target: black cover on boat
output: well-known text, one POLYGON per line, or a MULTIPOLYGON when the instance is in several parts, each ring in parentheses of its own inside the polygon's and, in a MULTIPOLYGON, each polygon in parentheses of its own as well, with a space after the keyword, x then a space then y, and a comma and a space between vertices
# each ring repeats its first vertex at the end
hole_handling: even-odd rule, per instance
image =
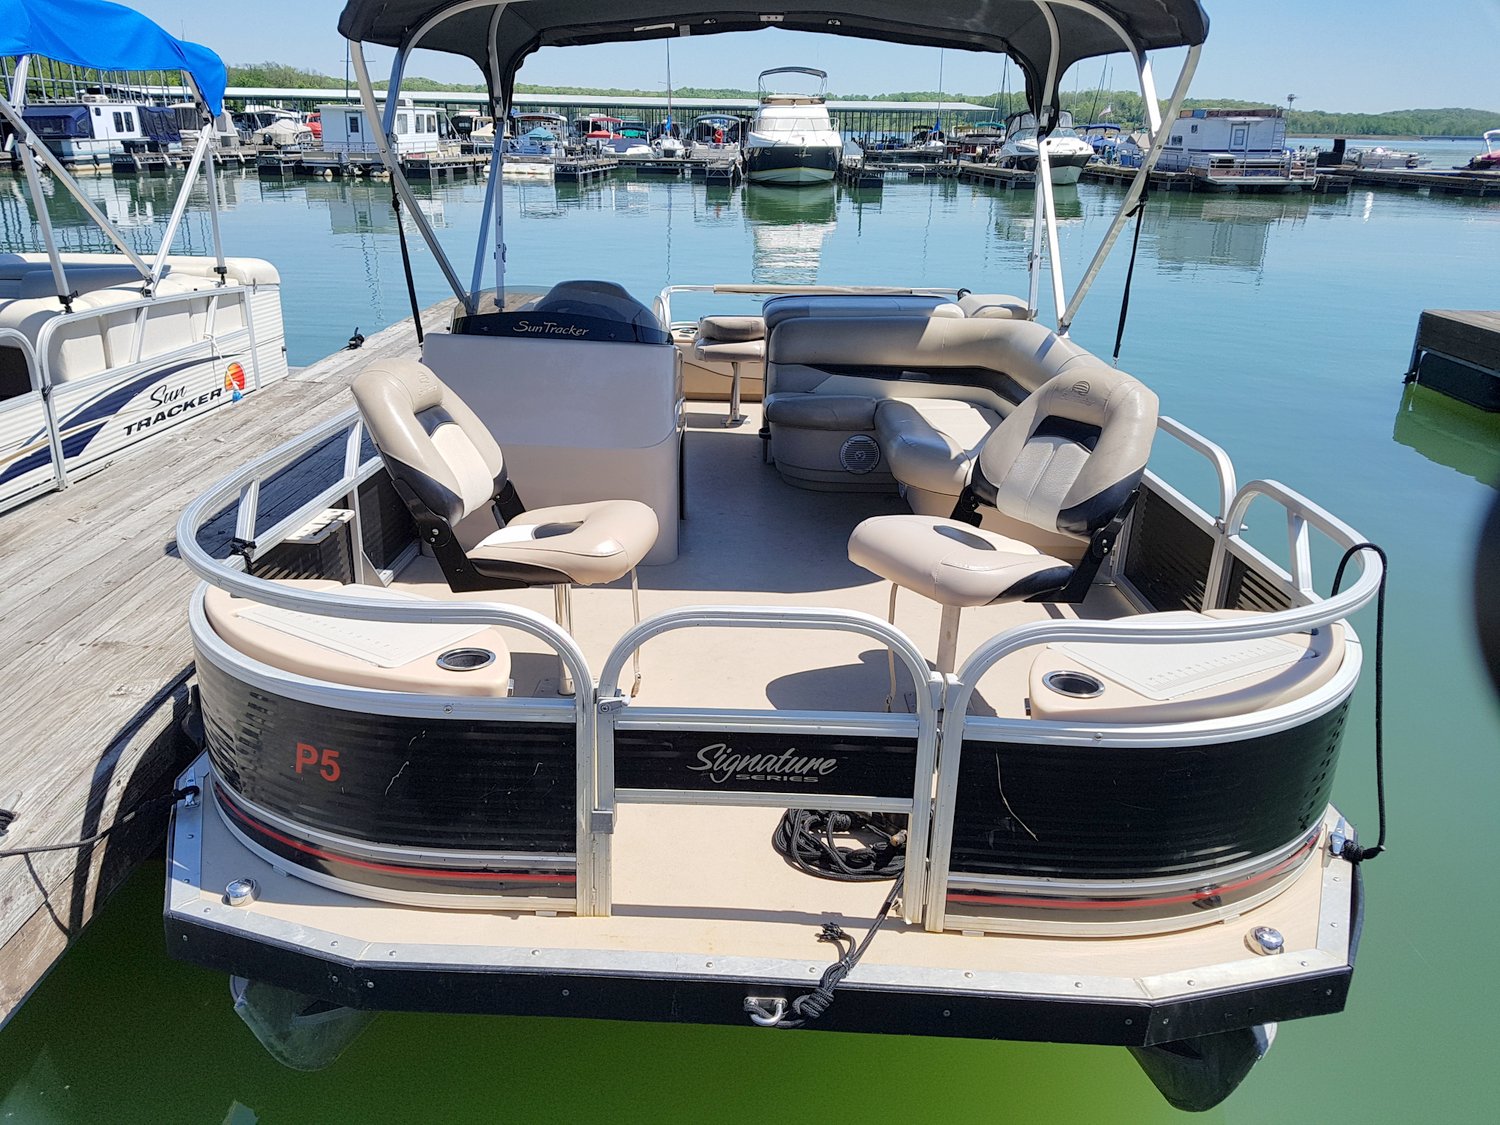
POLYGON ((1328 806, 1348 700, 1315 719, 1273 734, 1216 744, 1155 747, 1017 744, 965 741, 958 782, 950 871, 1032 877, 1134 879, 1192 873, 1272 853, 1308 834, 1328 806))
MULTIPOLYGON (((524 58, 539 48, 753 30, 771 27, 921 45, 1008 54, 1024 70, 1031 90, 1038 89, 1050 63, 1051 28, 1035 0, 932 0, 918 5, 906 0, 777 0, 776 4, 727 4, 710 0, 513 0, 503 5, 483 5, 460 11, 432 27, 418 42, 421 47, 470 57, 493 82, 487 59, 493 46, 499 87, 491 91, 509 105, 516 72, 524 58)), ((1091 7, 1115 20, 1141 51, 1203 43, 1209 20, 1197 0, 1095 0, 1091 7)), ((348 39, 399 48, 436 14, 456 6, 453 0, 349 0, 339 18, 339 31, 348 39)), ((1060 77, 1077 60, 1124 50, 1120 37, 1092 10, 1054 5, 1049 8, 1058 26, 1061 48, 1056 72, 1060 77)))
POLYGON ((1274 1035, 1274 1027, 1258 1026, 1202 1036, 1194 1039, 1144 1047, 1129 1046, 1130 1052, 1167 1101, 1176 1108, 1191 1112, 1203 1112, 1219 1104, 1232 1093, 1269 1048, 1274 1035))

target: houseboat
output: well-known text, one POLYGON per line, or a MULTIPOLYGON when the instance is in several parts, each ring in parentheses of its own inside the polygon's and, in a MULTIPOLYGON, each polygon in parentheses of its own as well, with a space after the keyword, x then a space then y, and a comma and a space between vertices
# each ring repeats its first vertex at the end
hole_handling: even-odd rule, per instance
MULTIPOLYGON (((133 101, 121 101, 102 93, 82 94, 77 101, 53 101, 26 105, 24 116, 31 133, 51 150, 65 166, 110 164, 113 157, 129 150, 181 153, 182 139, 177 116, 172 108, 133 101)), ((19 164, 19 155, 12 154, 12 164, 19 164)))
POLYGON ((799 67, 780 67, 761 72, 758 81, 759 105, 744 137, 744 156, 747 179, 751 182, 792 186, 831 182, 842 159, 843 139, 830 120, 825 101, 827 74, 821 70, 799 67), (817 93, 781 93, 767 87, 767 78, 782 80, 794 74, 816 80, 817 93))
MULTIPOLYGON (((378 108, 382 128, 393 137, 392 150, 397 156, 438 151, 442 144, 437 111, 434 107, 415 106, 410 99, 401 99, 388 110, 384 102, 378 108)), ((370 131, 370 124, 360 109, 341 103, 329 103, 318 106, 322 124, 321 146, 324 152, 347 155, 368 154, 377 149, 370 131)))
POLYGON ((1125 1045, 1174 1106, 1204 1110, 1226 1097, 1268 1048, 1277 1023, 1343 1009, 1362 923, 1362 862, 1376 855, 1329 800, 1366 648, 1348 620, 1383 589, 1382 554, 1318 503, 1271 479, 1240 480, 1226 451, 1172 417, 1146 382, 1076 345, 1069 330, 1167 137, 1149 59, 1182 50, 1164 121, 1175 121, 1208 29, 1197 0, 749 4, 722 11, 679 0, 350 1, 340 19, 367 112, 377 105, 363 48, 437 49, 479 61, 503 105, 520 62, 539 47, 778 28, 1007 54, 1029 75, 1033 114, 1057 106, 1057 80, 1073 63, 1122 50, 1133 60, 1152 142, 1079 286, 1066 292, 1050 177, 1040 176, 1023 294, 869 283, 798 291, 725 279, 635 295, 607 279, 508 289, 498 175, 468 286, 418 213, 412 223, 455 290, 454 319, 407 356, 372 361, 354 376, 349 410, 216 482, 181 516, 176 543, 200 582, 185 610, 196 654, 203 751, 179 780, 167 863, 166 942, 173 955, 233 976, 237 1009, 276 1056, 301 1067, 327 1064, 372 1010, 405 1008, 745 1026, 1125 1045), (767 392, 743 430, 683 398, 688 358, 762 376, 767 392), (296 465, 313 474, 301 507, 262 513, 258 484, 296 465), (674 307, 709 294, 743 303, 742 315, 674 318, 674 307), (202 534, 228 507, 245 533, 227 551, 202 534), (1255 527, 1289 550, 1279 563, 1248 538, 1255 527), (1052 286, 1055 326, 1039 320, 1043 278, 1052 286), (1216 482, 1207 492, 1179 483, 1183 469, 1216 482))
POLYGON ((1316 168, 1287 149, 1284 113, 1278 106, 1255 110, 1207 108, 1184 110, 1170 124, 1170 132, 1158 163, 1162 170, 1188 173, 1210 190, 1279 192, 1305 190, 1316 184, 1316 168))

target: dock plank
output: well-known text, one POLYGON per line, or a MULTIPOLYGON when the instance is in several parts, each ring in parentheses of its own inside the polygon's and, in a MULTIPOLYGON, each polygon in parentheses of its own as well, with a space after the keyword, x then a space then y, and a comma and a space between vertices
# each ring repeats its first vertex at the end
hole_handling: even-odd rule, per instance
MULTIPOLYGON (((184 622, 187 599, 196 579, 175 555, 174 526, 183 508, 215 479, 350 405, 345 389, 352 373, 377 358, 415 353, 414 327, 409 319, 370 337, 360 351, 336 353, 251 396, 124 454, 100 473, 0 517, 0 675, 10 687, 0 721, 0 805, 18 814, 0 849, 53 844, 94 834, 142 801, 163 792, 185 761, 186 748, 177 733, 193 659, 184 622)), ((91 849, 0 859, 0 1026, 4 1023, 138 860, 158 848, 164 816, 153 814, 91 849)), ((437 328, 451 316, 452 301, 427 309, 423 323, 437 328)))

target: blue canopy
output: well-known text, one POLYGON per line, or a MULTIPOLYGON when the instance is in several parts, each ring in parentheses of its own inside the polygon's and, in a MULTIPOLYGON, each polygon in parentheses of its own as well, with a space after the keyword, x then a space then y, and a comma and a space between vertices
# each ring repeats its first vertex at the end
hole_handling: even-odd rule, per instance
POLYGON ((227 81, 226 67, 215 53, 199 45, 177 40, 142 14, 106 0, 0 0, 0 56, 39 55, 53 60, 98 70, 179 70, 188 72, 197 84, 212 113, 220 114, 227 81))

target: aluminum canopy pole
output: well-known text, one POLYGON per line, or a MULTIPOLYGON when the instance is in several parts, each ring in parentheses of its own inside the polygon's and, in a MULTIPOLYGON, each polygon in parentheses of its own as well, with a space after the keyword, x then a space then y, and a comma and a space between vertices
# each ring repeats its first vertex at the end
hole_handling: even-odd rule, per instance
MULTIPOLYGON (((400 166, 390 142, 390 137, 383 128, 361 43, 350 41, 350 56, 360 93, 362 105, 367 121, 376 127, 375 144, 399 197, 406 206, 409 216, 432 253, 450 288, 469 314, 475 313, 474 296, 467 292, 422 212, 400 166)), ((387 90, 387 109, 397 101, 400 89, 393 88, 387 90)))
POLYGON ((1055 17, 1048 2, 1037 0, 1037 6, 1048 26, 1050 42, 1048 69, 1035 106, 1031 107, 1036 126, 1036 141, 1037 151, 1034 190, 1033 234, 1030 261, 1028 304, 1033 319, 1037 319, 1039 312, 1041 245, 1044 231, 1048 242, 1049 267, 1054 295, 1054 312, 1060 315, 1062 303, 1056 229, 1055 204, 1052 190, 1050 164, 1045 144, 1057 121, 1053 105, 1059 76, 1060 36, 1055 17), (1048 115, 1044 123, 1043 112, 1048 115))
MULTIPOLYGON (((211 127, 201 130, 163 235, 147 283, 147 288, 153 292, 160 280, 165 268, 171 245, 184 214, 191 192, 191 187, 209 146, 214 139, 211 127)), ((215 204, 211 201, 211 210, 215 204)), ((222 266, 222 257, 218 263, 222 266)))
MULTIPOLYGON (((226 283, 227 273, 219 220, 219 198, 213 153, 209 151, 204 166, 205 181, 209 197, 209 213, 216 263, 215 271, 221 286, 226 283)), ((211 112, 201 91, 192 76, 184 72, 185 82, 206 118, 205 131, 217 141, 217 119, 211 112)))
POLYGON ((1149 174, 1156 163, 1170 131, 1162 123, 1175 120, 1186 94, 1201 53, 1201 46, 1191 46, 1188 52, 1164 117, 1157 116, 1155 87, 1149 64, 1145 63, 1139 69, 1144 104, 1147 108, 1148 120, 1156 121, 1151 144, 1136 175, 1131 182, 1126 197, 1094 255, 1059 322, 1059 330, 1064 333, 1071 324, 1084 298, 1098 274, 1146 187, 1149 174))
MULTIPOLYGON (((15 131, 16 149, 20 154, 34 208, 56 287, 59 300, 71 312, 71 293, 56 242, 36 163, 36 156, 31 146, 31 136, 23 125, 15 131)), ((26 79, 31 55, 26 55, 18 59, 10 93, 13 102, 24 111, 26 79)), ((14 110, 4 114, 15 124, 14 110)))
MULTIPOLYGON (((502 157, 503 145, 497 143, 492 152, 485 192, 481 219, 478 229, 470 288, 477 302, 482 286, 488 246, 488 233, 494 210, 498 201, 502 171, 502 157)), ((497 276, 497 301, 499 285, 497 276)))

